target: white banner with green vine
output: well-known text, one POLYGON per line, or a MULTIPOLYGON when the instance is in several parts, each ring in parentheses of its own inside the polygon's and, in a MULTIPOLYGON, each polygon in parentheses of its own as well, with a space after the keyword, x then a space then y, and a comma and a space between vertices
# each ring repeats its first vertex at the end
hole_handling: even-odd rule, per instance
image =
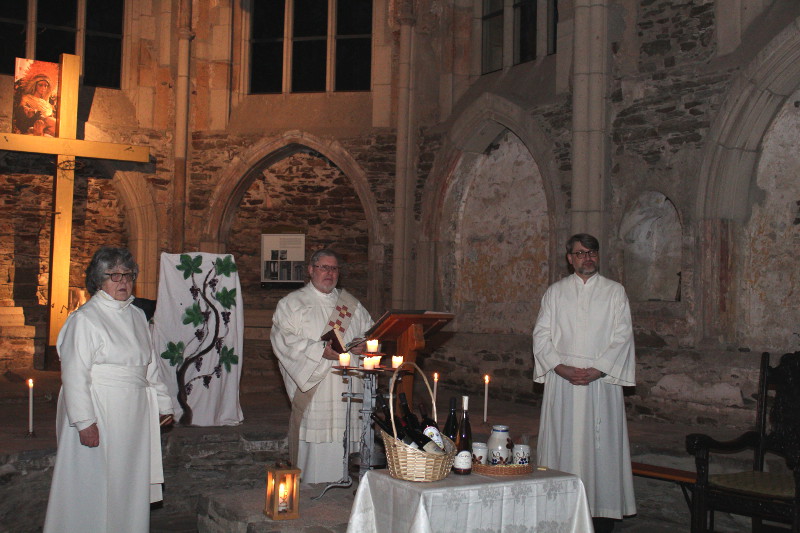
POLYGON ((244 324, 243 305, 237 268, 232 255, 204 253, 175 254, 162 253, 161 257, 160 278, 153 334, 156 352, 159 356, 161 376, 172 396, 177 419, 181 425, 209 426, 238 425, 243 418, 239 400, 244 324))

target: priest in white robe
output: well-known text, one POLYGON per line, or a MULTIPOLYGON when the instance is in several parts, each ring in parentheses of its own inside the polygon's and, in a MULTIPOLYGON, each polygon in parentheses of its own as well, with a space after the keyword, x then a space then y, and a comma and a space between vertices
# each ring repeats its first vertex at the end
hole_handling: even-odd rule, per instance
POLYGON ((584 484, 597 531, 612 531, 615 520, 636 513, 625 410, 622 387, 635 385, 635 354, 629 303, 623 286, 598 274, 599 241, 590 235, 578 233, 567 242, 567 257, 574 270, 573 274, 551 285, 543 296, 540 310, 533 333, 533 349, 535 358, 534 381, 545 384, 537 449, 538 464, 578 475, 584 484))
MULTIPOLYGON (((292 407, 289 435, 291 462, 302 471, 301 478, 304 483, 323 483, 339 481, 343 476, 343 435, 345 428, 346 404, 341 394, 347 391, 347 384, 342 375, 331 371, 338 363, 339 353, 320 337, 333 328, 337 328, 345 344, 362 336, 373 323, 368 311, 349 293, 337 288, 340 265, 338 254, 328 249, 316 251, 309 262, 308 271, 311 280, 307 285, 281 299, 274 314, 270 338, 292 407)), ((354 444, 360 437, 358 408, 351 411, 351 439, 354 444)), ((351 375, 348 379, 354 379, 353 392, 362 392, 363 384, 351 375)), ((350 350, 355 355, 360 355, 365 347, 364 341, 350 350)))
POLYGON ((103 247, 95 254, 86 272, 86 285, 92 298, 68 317, 58 336, 57 347, 61 362, 62 388, 58 399, 56 424, 58 447, 44 529, 45 533, 66 532, 97 533, 148 533, 150 524, 150 503, 161 500, 161 486, 163 479, 160 438, 160 423, 171 424, 172 405, 165 386, 160 380, 145 313, 133 305, 132 287, 137 275, 138 267, 127 249, 103 247))

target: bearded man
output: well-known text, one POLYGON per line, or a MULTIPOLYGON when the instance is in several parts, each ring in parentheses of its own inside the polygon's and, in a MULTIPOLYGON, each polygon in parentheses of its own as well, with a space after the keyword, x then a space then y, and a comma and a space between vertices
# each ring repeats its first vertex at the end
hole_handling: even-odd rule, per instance
POLYGON ((635 352, 629 303, 623 286, 600 275, 598 265, 599 241, 590 234, 576 234, 566 243, 567 259, 575 273, 550 286, 544 294, 533 334, 534 381, 544 385, 537 453, 538 464, 578 475, 584 484, 597 533, 613 531, 615 520, 636 513, 625 410, 622 387, 635 385, 635 352))

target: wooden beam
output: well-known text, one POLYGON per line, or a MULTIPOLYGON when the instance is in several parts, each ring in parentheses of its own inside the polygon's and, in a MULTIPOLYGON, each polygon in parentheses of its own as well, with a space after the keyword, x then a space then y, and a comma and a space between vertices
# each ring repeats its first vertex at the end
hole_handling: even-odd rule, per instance
POLYGON ((59 332, 69 313, 69 286, 74 187, 74 164, 75 158, 72 156, 58 155, 54 191, 53 232, 51 238, 51 259, 49 283, 49 296, 48 347, 55 347, 59 332))
MULTIPOLYGON (((45 357, 49 360, 53 354, 47 354, 48 350, 54 353, 58 334, 69 313, 69 285, 73 208, 75 155, 61 153, 57 157, 54 192, 49 285, 48 342, 45 357)), ((75 139, 77 128, 77 111, 80 70, 80 60, 78 56, 62 54, 59 75, 59 92, 58 99, 59 119, 56 134, 63 137, 57 139, 47 138, 47 140, 65 141, 75 139)), ((36 141, 45 139, 37 137, 36 141)))
POLYGON ((104 142, 26 135, 7 133, 0 133, 0 149, 5 150, 92 158, 141 162, 149 162, 149 147, 104 142))

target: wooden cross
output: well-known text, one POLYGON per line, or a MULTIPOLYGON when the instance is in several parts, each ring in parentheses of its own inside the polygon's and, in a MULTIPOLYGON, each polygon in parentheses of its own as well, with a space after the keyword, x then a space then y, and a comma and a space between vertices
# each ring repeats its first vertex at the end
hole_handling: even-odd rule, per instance
POLYGON ((54 190, 54 204, 51 243, 48 315, 48 336, 46 358, 54 362, 55 347, 58 334, 69 312, 69 279, 73 205, 75 157, 82 157, 126 161, 149 162, 149 148, 124 144, 76 140, 78 99, 80 74, 80 56, 61 54, 60 63, 58 103, 58 120, 56 138, 6 133, 0 133, 0 149, 56 155, 56 168, 54 190))

